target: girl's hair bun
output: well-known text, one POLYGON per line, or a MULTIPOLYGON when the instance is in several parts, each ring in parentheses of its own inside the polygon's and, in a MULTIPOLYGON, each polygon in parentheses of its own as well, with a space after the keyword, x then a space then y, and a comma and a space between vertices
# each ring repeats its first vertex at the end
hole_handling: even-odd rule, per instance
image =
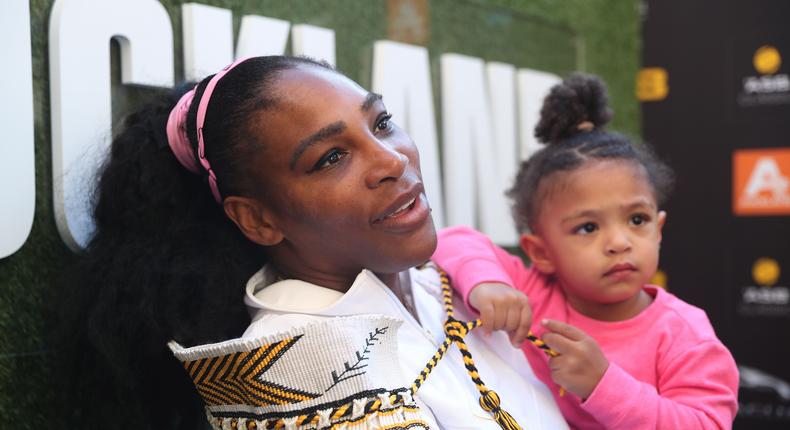
POLYGON ((612 112, 607 105, 608 99, 606 85, 601 79, 596 76, 582 73, 573 73, 561 83, 554 86, 544 100, 540 116, 540 120, 535 129, 535 135, 540 142, 550 144, 566 139, 582 132, 598 129, 608 123, 612 116, 612 112))

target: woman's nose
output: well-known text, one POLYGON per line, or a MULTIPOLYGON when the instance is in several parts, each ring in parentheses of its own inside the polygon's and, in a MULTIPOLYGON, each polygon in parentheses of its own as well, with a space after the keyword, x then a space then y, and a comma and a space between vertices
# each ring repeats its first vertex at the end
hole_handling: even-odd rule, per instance
POLYGON ((393 146, 383 142, 375 141, 371 148, 369 159, 370 165, 365 178, 366 184, 369 188, 375 188, 385 182, 392 180, 396 180, 404 174, 406 167, 409 163, 409 158, 404 154, 400 152, 393 146))

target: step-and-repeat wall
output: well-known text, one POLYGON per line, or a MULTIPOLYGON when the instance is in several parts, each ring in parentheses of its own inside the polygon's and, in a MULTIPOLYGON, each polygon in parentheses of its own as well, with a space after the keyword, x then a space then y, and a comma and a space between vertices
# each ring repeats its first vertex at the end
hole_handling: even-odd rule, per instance
POLYGON ((712 0, 699 2, 671 2, 647 0, 643 30, 644 42, 643 67, 638 80, 638 92, 642 101, 644 137, 667 158, 678 173, 677 187, 669 205, 661 261, 669 290, 706 310, 721 338, 732 350, 740 370, 739 412, 735 429, 790 429, 790 244, 790 26, 790 3, 779 1, 754 2, 712 0))
MULTIPOLYGON (((29 429, 60 425, 59 407, 66 408, 52 384, 51 363, 59 358, 47 343, 46 334, 55 322, 52 316, 54 290, 60 271, 89 239, 92 229, 89 208, 93 172, 121 118, 147 100, 185 80, 198 79, 223 67, 239 55, 302 54, 325 59, 367 88, 382 93, 389 109, 419 145, 427 190, 438 224, 474 224, 506 243, 517 241, 502 190, 508 185, 519 160, 536 148, 532 132, 544 92, 561 77, 580 67, 609 76, 616 90, 621 128, 636 130, 636 104, 631 93, 638 41, 635 1, 613 1, 605 7, 573 0, 574 8, 519 0, 478 1, 474 0, 192 0, 0 0, 0 129, 4 134, 0 147, 0 428, 29 429), (602 40, 621 40, 620 65, 592 55, 602 40), (583 22, 584 36, 571 26, 583 22), (622 26, 607 25, 610 20, 628 22, 622 26)), ((112 410, 126 405, 100 404, 91 406, 112 410)))

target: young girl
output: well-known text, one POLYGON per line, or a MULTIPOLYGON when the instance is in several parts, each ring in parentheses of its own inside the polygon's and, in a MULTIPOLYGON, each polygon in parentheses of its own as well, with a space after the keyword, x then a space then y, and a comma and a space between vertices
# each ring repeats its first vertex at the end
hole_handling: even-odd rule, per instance
POLYGON ((532 314, 541 324, 533 330, 559 355, 551 358, 527 342, 522 348, 539 378, 550 387, 571 427, 583 429, 730 429, 737 409, 737 369, 730 353, 717 338, 704 312, 658 287, 646 284, 656 271, 665 212, 660 209, 672 182, 672 172, 644 146, 633 145, 622 135, 600 130, 610 118, 604 84, 595 77, 576 74, 554 87, 545 100, 535 135, 548 145, 522 164, 510 195, 517 227, 521 230, 520 245, 533 264, 528 268, 477 232, 462 226, 441 231, 434 260, 449 273, 455 287, 480 314, 485 328, 509 330, 515 342, 523 341, 530 326, 532 314), (520 293, 501 284, 513 285, 520 293))

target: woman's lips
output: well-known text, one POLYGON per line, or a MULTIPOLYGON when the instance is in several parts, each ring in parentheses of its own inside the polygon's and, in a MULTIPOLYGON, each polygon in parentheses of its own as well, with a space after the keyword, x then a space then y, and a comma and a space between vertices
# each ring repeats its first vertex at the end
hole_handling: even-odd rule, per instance
POLYGON ((424 193, 421 192, 416 196, 405 202, 405 203, 375 220, 372 225, 376 228, 399 233, 412 231, 422 226, 430 215, 430 211, 424 193))
POLYGON ((385 216, 383 219, 392 218, 400 215, 400 214, 408 209, 410 209, 415 202, 417 197, 415 197, 400 207, 398 208, 393 212, 385 216))

